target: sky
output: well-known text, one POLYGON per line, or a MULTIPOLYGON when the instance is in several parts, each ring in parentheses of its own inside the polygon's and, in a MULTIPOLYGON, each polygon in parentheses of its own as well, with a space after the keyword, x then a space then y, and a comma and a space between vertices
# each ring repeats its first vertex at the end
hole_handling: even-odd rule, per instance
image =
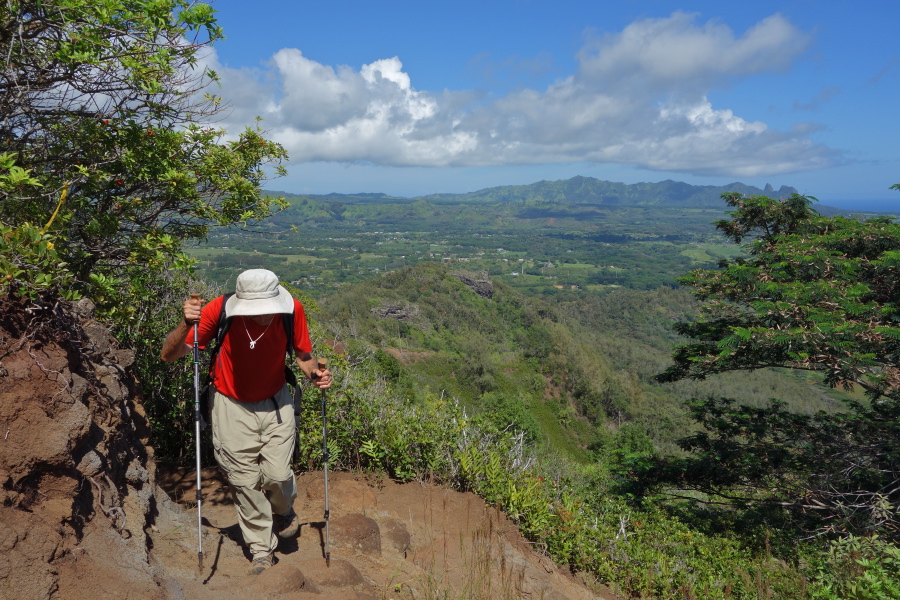
POLYGON ((457 0, 443 3, 401 1, 215 0, 213 4, 226 37, 203 60, 221 76, 220 94, 229 106, 219 124, 233 134, 257 123, 289 151, 288 176, 268 183, 266 188, 300 194, 380 192, 398 196, 467 192, 502 185, 516 185, 581 176, 628 183, 676 180, 698 185, 721 185, 736 181, 761 187, 787 185, 834 205, 869 202, 900 211, 900 192, 888 188, 900 181, 898 98, 900 94, 900 1, 793 0, 744 2, 694 1, 457 0))

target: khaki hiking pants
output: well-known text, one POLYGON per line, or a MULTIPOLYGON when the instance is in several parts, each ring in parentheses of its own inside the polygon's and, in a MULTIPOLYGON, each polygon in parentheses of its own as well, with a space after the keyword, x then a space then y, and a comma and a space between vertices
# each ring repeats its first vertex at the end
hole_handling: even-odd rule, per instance
POLYGON ((285 514, 290 510, 297 495, 296 480, 289 464, 295 444, 296 428, 291 395, 286 384, 274 398, 254 403, 241 402, 215 391, 212 409, 212 428, 215 459, 231 484, 240 528, 245 542, 254 556, 269 554, 275 550, 278 539, 273 530, 273 514, 285 514))

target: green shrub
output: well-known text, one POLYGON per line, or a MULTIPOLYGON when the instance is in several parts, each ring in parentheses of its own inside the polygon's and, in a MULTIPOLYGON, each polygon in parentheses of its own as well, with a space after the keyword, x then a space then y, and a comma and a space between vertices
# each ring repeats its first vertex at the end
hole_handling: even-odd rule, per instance
POLYGON ((900 600, 900 549, 877 536, 865 537, 850 536, 831 543, 826 552, 812 558, 813 581, 810 597, 819 600, 900 600))
POLYGON ((501 430, 520 431, 524 433, 528 442, 533 443, 539 439, 540 431, 540 425, 521 397, 497 392, 489 392, 482 395, 480 402, 482 409, 491 423, 501 430))

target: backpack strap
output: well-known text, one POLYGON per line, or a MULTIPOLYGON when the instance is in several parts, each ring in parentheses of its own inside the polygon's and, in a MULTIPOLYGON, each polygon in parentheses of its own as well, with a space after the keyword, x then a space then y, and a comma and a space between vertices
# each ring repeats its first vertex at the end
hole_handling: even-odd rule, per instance
POLYGON ((221 348, 225 336, 230 326, 232 320, 225 318, 225 308, 227 301, 234 293, 230 293, 223 296, 223 300, 217 324, 217 331, 214 345, 210 350, 210 360, 205 380, 205 385, 200 393, 201 414, 200 423, 200 428, 205 431, 207 424, 204 416, 209 414, 210 388, 211 390, 213 377, 212 375, 217 356, 221 348))
POLYGON ((287 347, 286 352, 290 359, 288 363, 285 367, 285 375, 287 383, 292 387, 298 389, 298 383, 297 378, 292 368, 294 357, 294 349, 293 344, 294 334, 294 312, 289 313, 282 313, 282 321, 287 341, 287 347))
POLYGON ((209 368, 209 376, 211 379, 211 374, 214 367, 217 356, 223 344, 224 338, 230 327, 232 319, 226 317, 226 305, 229 298, 234 295, 234 292, 224 295, 217 324, 217 329, 215 346, 211 350, 209 368))
POLYGON ((287 347, 286 351, 290 359, 293 360, 294 356, 293 338, 294 328, 294 312, 289 313, 282 313, 282 321, 287 341, 287 347))

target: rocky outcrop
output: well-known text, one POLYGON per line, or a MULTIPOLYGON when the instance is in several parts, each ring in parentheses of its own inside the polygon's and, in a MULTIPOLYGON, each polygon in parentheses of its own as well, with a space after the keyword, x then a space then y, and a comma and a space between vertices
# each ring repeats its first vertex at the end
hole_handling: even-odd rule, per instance
POLYGON ((795 194, 799 194, 799 191, 795 188, 790 186, 782 185, 777 192, 771 184, 767 183, 763 189, 763 193, 768 196, 783 199, 795 194))
POLYGON ((381 318, 388 318, 404 322, 414 322, 420 314, 420 309, 417 305, 406 302, 388 302, 384 301, 380 306, 371 309, 372 313, 381 318))
POLYGON ((467 271, 455 271, 450 274, 456 278, 478 294, 483 297, 490 299, 492 298, 494 289, 493 283, 490 279, 487 271, 479 271, 475 272, 467 271))

